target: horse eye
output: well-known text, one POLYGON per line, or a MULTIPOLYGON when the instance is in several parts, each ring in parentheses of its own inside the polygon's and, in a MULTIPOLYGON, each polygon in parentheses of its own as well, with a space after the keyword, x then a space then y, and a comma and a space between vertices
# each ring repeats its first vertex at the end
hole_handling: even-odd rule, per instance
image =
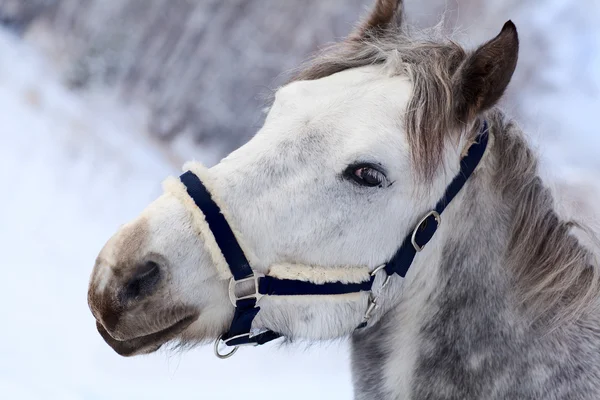
POLYGON ((379 170, 375 166, 366 164, 362 164, 360 165, 355 165, 349 166, 344 175, 359 184, 364 186, 371 187, 381 186, 387 179, 384 173, 379 170))

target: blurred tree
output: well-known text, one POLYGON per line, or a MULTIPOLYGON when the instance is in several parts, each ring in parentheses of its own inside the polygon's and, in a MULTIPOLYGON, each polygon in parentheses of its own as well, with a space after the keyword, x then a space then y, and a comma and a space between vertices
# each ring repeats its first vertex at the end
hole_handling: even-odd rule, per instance
POLYGON ((50 28, 50 33, 64 41, 70 55, 66 80, 71 87, 81 89, 100 85, 115 88, 125 102, 143 102, 150 110, 149 131, 157 137, 168 140, 181 133, 191 134, 200 141, 218 140, 229 151, 249 138, 262 123, 263 116, 261 110, 272 89, 285 81, 283 73, 298 65, 306 56, 320 45, 346 35, 370 0, 304 0, 300 1, 254 0, 0 0, 0 15, 11 13, 24 27, 35 18, 43 20, 50 28))
POLYGON ((0 23, 6 27, 20 33, 33 21, 41 15, 46 14, 54 1, 55 0, 0 0, 0 23))

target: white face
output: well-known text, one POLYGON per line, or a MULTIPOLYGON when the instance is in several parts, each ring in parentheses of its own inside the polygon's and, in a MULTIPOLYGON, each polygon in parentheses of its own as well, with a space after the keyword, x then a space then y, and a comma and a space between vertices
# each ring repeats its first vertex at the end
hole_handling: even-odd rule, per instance
MULTIPOLYGON (((345 71, 319 80, 294 82, 280 89, 263 127, 252 140, 209 170, 211 185, 255 270, 267 274, 271 265, 278 263, 306 264, 324 268, 343 267, 376 267, 392 256, 417 218, 433 205, 443 190, 421 190, 413 173, 407 140, 404 131, 403 117, 412 87, 406 77, 390 77, 383 66, 371 66, 345 71)), ((234 310, 227 297, 226 281, 219 279, 216 268, 193 228, 189 210, 174 196, 165 194, 152 204, 139 218, 122 228, 101 252, 90 283, 90 307, 102 325, 99 329, 111 346, 122 353, 131 354, 153 351, 164 342, 176 338, 191 341, 213 339, 227 330, 234 310), (150 339, 134 339, 169 327, 187 316, 185 322, 150 339)), ((346 335, 354 329, 364 313, 365 300, 316 301, 309 299, 263 299, 256 324, 295 337, 322 338, 346 335)))
POLYGON ((280 89, 264 126, 250 142, 231 154, 210 170, 218 178, 216 190, 235 220, 236 228, 244 234, 244 240, 256 258, 254 267, 264 272, 273 262, 288 262, 322 266, 376 266, 383 262, 398 245, 403 233, 397 231, 397 226, 403 226, 413 207, 406 202, 412 197, 413 186, 408 145, 403 133, 403 111, 408 101, 411 88, 407 80, 400 77, 388 78, 376 66, 342 72, 320 80, 294 82, 280 89), (362 186, 347 176, 364 165, 372 165, 381 172, 382 183, 374 187, 362 186))

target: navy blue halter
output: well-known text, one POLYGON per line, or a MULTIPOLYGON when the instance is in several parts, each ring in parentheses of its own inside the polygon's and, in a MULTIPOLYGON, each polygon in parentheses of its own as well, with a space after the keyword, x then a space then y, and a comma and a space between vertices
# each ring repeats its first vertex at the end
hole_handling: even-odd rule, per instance
MULTIPOLYGON (((228 223, 217 204, 213 200, 210 193, 198 177, 189 171, 180 176, 180 180, 186 187, 188 193, 202 212, 227 263, 233 276, 230 282, 229 293, 235 312, 230 328, 221 338, 226 345, 235 347, 249 344, 260 345, 280 337, 278 333, 269 330, 251 336, 251 324, 261 308, 256 304, 262 296, 319 295, 336 295, 371 291, 375 276, 361 283, 350 283, 334 282, 319 284, 298 280, 280 279, 270 276, 256 276, 228 223), (250 281, 254 283, 254 292, 246 296, 237 296, 236 291, 237 284, 250 281)), ((433 237, 441 222, 441 215, 449 203, 455 198, 483 158, 488 142, 488 124, 484 122, 476 142, 470 147, 466 156, 461 159, 459 172, 447 188, 443 197, 439 200, 434 209, 424 216, 403 242, 392 258, 382 268, 387 275, 386 281, 394 274, 404 278, 417 253, 421 251, 433 237)), ((359 328, 367 325, 365 321, 359 328)))

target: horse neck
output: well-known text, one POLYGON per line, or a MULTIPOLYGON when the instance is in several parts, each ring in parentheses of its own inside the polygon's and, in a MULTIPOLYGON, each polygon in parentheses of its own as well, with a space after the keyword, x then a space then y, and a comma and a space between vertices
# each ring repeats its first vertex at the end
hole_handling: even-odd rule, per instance
MULTIPOLYGON (((425 250, 417 258, 404 282, 395 284, 404 286, 390 289, 394 293, 387 308, 376 325, 353 336, 353 368, 357 399, 416 398, 475 398, 485 374, 493 374, 495 361, 523 357, 514 351, 515 347, 506 345, 520 343, 526 348, 531 340, 531 322, 525 318, 518 300, 515 271, 507 267, 508 262, 518 263, 507 250, 512 236, 512 228, 518 216, 520 196, 505 192, 511 188, 498 188, 498 168, 506 167, 500 160, 506 150, 503 135, 515 127, 504 125, 502 118, 492 120, 492 131, 495 135, 488 157, 460 194, 444 213, 441 228, 425 250), (469 382, 459 389, 455 382, 469 382)), ((522 179, 522 182, 512 182, 511 187, 523 189, 523 185, 539 185, 534 161, 528 176, 516 174, 512 179, 522 179)), ((524 156, 532 156, 523 141, 521 147, 511 151, 528 152, 524 156)), ((538 206, 547 208, 549 213, 552 206, 540 198, 538 206)), ((595 343, 600 343, 600 339, 594 338, 595 343)))

